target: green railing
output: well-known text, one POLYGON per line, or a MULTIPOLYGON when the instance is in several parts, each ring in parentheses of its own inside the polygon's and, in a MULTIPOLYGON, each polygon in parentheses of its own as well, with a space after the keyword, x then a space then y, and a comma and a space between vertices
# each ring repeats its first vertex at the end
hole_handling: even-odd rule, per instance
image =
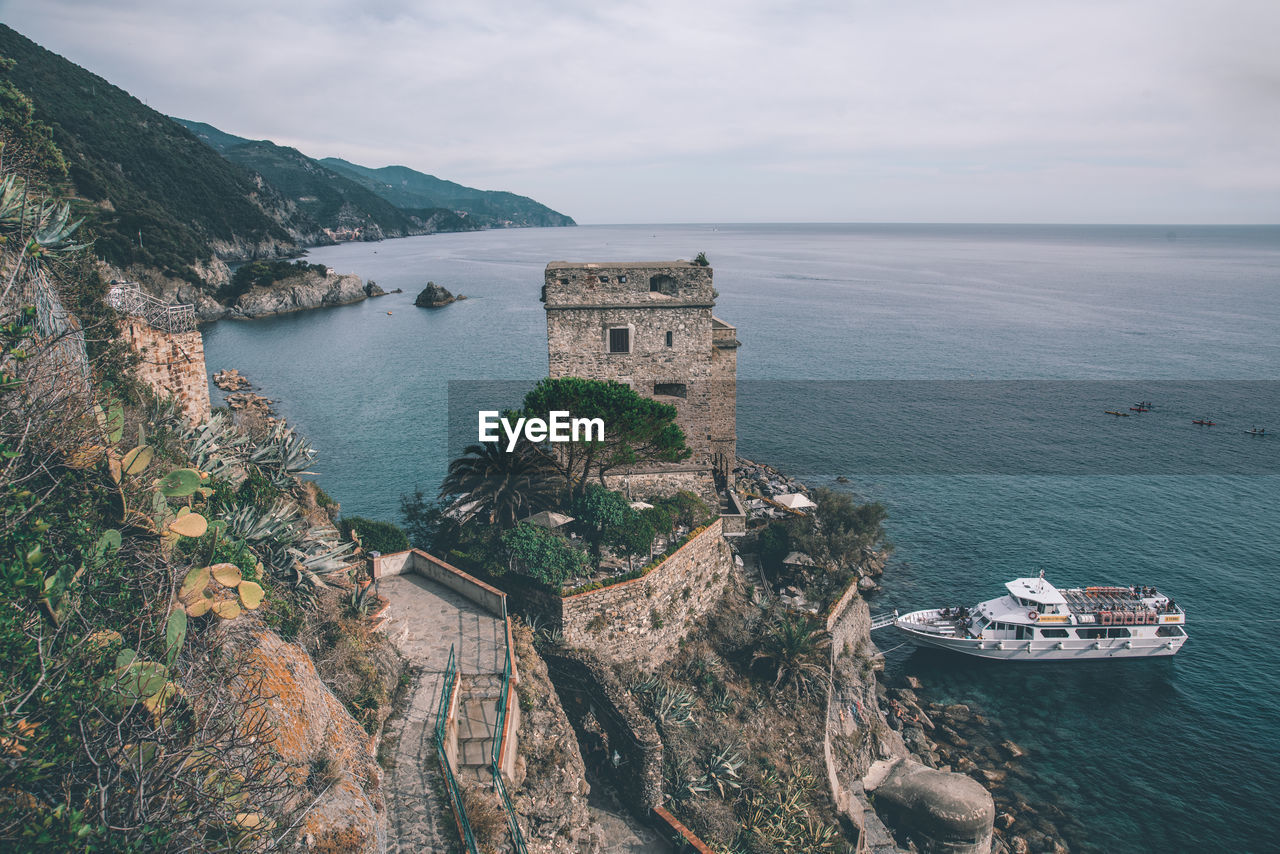
POLYGON ((500 697, 498 702, 491 756, 491 771, 494 787, 502 802, 514 851, 518 854, 527 854, 527 847, 513 806, 503 781, 501 770, 501 758, 503 746, 503 736, 506 720, 512 668, 512 653, 510 645, 509 623, 505 595, 501 597, 504 644, 506 649, 500 697))
POLYGON ((435 722, 435 743, 441 766, 444 772, 446 788, 462 840, 469 854, 478 854, 478 847, 467 816, 459 787, 445 747, 445 734, 449 711, 454 693, 458 687, 459 677, 454 648, 451 644, 446 670, 442 682, 441 695, 435 722))

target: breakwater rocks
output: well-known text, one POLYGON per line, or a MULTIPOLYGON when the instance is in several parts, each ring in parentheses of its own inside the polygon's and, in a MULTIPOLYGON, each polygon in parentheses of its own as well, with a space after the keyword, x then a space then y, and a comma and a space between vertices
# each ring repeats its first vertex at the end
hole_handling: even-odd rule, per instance
POLYGON ((253 387, 250 380, 233 367, 213 374, 213 382, 215 386, 228 393, 225 399, 226 406, 233 411, 252 413, 262 417, 268 426, 277 422, 273 408, 274 401, 248 390, 253 387))
POLYGON ((918 679, 907 676, 907 687, 885 689, 883 700, 890 726, 901 733, 904 742, 923 766, 965 774, 989 790, 995 803, 993 854, 1067 854, 1070 850, 1058 825, 1070 820, 1057 806, 1031 803, 1019 793, 1019 781, 1035 779, 1026 750, 1012 741, 1001 738, 997 729, 987 717, 968 704, 946 704, 923 701, 917 693, 922 687, 918 679))

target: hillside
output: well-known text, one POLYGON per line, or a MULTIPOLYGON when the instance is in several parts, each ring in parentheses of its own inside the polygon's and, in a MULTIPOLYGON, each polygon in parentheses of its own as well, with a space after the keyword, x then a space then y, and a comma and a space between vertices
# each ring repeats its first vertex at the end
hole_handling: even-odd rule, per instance
POLYGON ((295 217, 295 236, 303 243, 328 242, 334 233, 358 234, 363 240, 447 231, 466 231, 482 227, 482 223, 465 219, 446 207, 429 210, 403 210, 355 181, 324 166, 295 149, 277 145, 267 140, 249 140, 223 132, 209 124, 174 117, 176 121, 230 161, 260 176, 285 199, 295 217))
POLYGON ((94 235, 96 254, 120 268, 139 264, 194 281, 199 278, 191 266, 216 257, 226 260, 282 254, 296 250, 296 243, 281 223, 290 220, 274 191, 257 185, 249 172, 225 160, 183 128, 108 81, 43 48, 0 23, 0 54, 17 62, 7 75, 14 85, 32 99, 36 117, 52 127, 54 141, 66 158, 71 187, 94 235))
POLYGON ((375 169, 354 164, 338 158, 323 158, 321 164, 353 179, 396 206, 407 209, 443 207, 487 219, 490 225, 501 227, 570 226, 577 225, 572 218, 557 212, 529 198, 504 191, 488 191, 471 188, 402 166, 389 166, 375 169))

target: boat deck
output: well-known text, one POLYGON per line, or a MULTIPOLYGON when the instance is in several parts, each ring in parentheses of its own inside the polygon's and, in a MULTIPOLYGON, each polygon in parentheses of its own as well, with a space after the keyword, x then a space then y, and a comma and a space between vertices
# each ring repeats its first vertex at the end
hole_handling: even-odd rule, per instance
POLYGON ((1145 611, 1159 608, 1160 603, 1167 602, 1167 598, 1157 592, 1153 595, 1145 597, 1133 594, 1128 588, 1116 587, 1095 587, 1082 589, 1063 589, 1059 591, 1065 600, 1071 613, 1076 615, 1094 614, 1100 611, 1145 611))

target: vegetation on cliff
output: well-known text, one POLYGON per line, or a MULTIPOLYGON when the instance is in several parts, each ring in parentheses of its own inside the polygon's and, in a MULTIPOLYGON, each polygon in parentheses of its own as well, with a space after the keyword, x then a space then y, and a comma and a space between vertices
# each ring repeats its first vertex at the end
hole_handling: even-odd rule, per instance
POLYGON ((10 82, 33 101, 35 117, 52 128, 52 139, 63 154, 77 215, 83 215, 97 255, 118 267, 142 264, 176 277, 200 280, 190 265, 215 255, 215 246, 250 253, 253 247, 293 246, 288 234, 268 212, 272 199, 255 185, 248 173, 223 159, 181 127, 116 86, 30 41, 7 26, 0 25, 0 55, 16 61, 8 73, 10 82))
POLYGON ((403 166, 389 166, 376 169, 362 166, 337 158, 325 158, 318 163, 356 181, 396 206, 406 210, 435 209, 439 208, 462 212, 486 227, 559 226, 574 226, 574 220, 529 198, 508 192, 478 190, 422 173, 403 166))
POLYGON ((487 224, 481 219, 468 219, 447 208, 405 209, 397 206, 363 185, 292 148, 277 145, 267 140, 250 140, 225 133, 205 123, 175 118, 178 122, 230 161, 261 177, 292 205, 296 215, 288 225, 298 239, 304 242, 325 241, 324 230, 358 232, 364 240, 435 232, 476 230, 487 224))
MULTIPOLYGON (((154 399, 134 381, 115 323, 68 204, 48 192, 59 180, 55 158, 46 157, 43 174, 29 158, 0 164, 0 412, 0 657, 0 846, 7 850, 204 851, 271 848, 288 839, 305 809, 308 832, 323 833, 322 814, 345 820, 321 781, 307 781, 318 742, 281 729, 280 691, 311 697, 321 726, 332 725, 331 746, 357 764, 367 748, 358 723, 375 731, 396 676, 361 629, 360 607, 368 602, 344 577, 362 567, 354 544, 342 544, 296 477, 314 456, 304 440, 283 425, 239 428, 220 415, 198 428, 182 422, 173 403, 154 399), (275 637, 267 627, 311 647, 339 695, 297 670, 275 674, 265 648, 305 661, 306 655, 275 637)), ((10 101, 2 136, 18 150, 44 131, 33 116, 18 122, 10 101)), ((364 798, 370 833, 377 823, 349 762, 340 769, 345 792, 364 798)))

